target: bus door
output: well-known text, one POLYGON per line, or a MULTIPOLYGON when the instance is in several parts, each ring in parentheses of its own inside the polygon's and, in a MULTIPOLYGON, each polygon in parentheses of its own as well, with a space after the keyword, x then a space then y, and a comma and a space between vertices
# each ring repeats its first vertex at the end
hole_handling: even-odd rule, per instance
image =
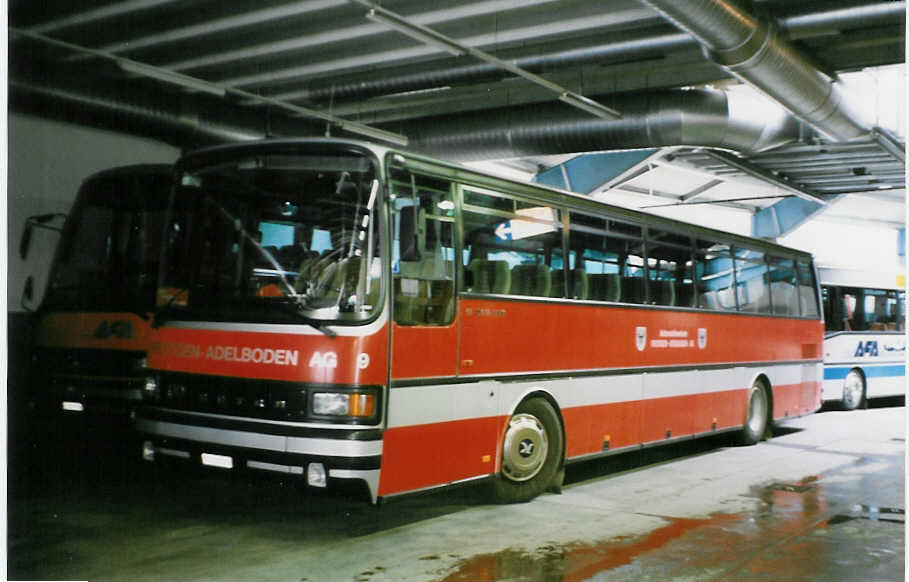
POLYGON ((393 228, 392 269, 392 291, 393 307, 391 381, 455 377, 457 371, 458 337, 455 303, 455 229, 453 185, 450 181, 391 168, 389 174, 393 228))

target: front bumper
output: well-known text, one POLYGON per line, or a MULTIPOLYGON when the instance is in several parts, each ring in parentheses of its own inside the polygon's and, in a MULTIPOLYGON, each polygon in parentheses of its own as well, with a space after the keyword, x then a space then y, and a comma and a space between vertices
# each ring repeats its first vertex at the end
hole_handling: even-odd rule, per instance
POLYGON ((374 503, 376 499, 382 452, 382 431, 376 428, 348 427, 321 428, 308 424, 285 422, 265 422, 255 419, 239 418, 147 407, 140 411, 136 420, 136 427, 143 444, 143 454, 149 460, 163 458, 180 460, 196 465, 206 465, 237 470, 262 470, 302 476, 309 482, 310 465, 326 474, 328 487, 335 480, 353 479, 365 481, 374 503))

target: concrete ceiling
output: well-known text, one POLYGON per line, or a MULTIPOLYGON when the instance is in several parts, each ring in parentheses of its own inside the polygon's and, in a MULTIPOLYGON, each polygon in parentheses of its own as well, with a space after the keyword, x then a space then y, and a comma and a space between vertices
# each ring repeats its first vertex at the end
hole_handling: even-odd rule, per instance
MULTIPOLYGON (((42 2, 10 0, 10 108, 14 110, 155 137, 185 148, 214 142, 270 135, 364 135, 375 129, 407 136, 411 145, 447 143, 440 155, 457 159, 467 149, 483 158, 514 157, 510 164, 523 169, 552 166, 582 152, 629 148, 602 136, 583 147, 557 136, 543 146, 511 151, 452 139, 446 126, 467 127, 474 136, 486 130, 490 143, 500 138, 513 145, 512 127, 500 125, 503 119, 516 126, 563 124, 570 130, 591 121, 608 127, 609 117, 573 108, 565 94, 591 100, 628 118, 640 95, 650 95, 655 103, 681 88, 739 84, 729 67, 720 66, 693 31, 638 0, 445 0, 429 3, 412 0, 385 0, 379 7, 365 0, 266 0, 225 2, 221 0, 51 0, 42 2), (403 27, 380 17, 385 11, 404 22, 403 27)), ((822 198, 860 190, 867 196, 904 197, 904 161, 893 151, 903 149, 902 141, 869 133, 847 145, 825 134, 798 112, 800 121, 785 142, 748 152, 737 146, 726 147, 728 158, 716 159, 713 140, 688 135, 683 143, 653 143, 662 153, 649 164, 647 172, 617 185, 627 192, 665 192, 665 203, 721 202, 757 212, 797 189, 822 198)), ((844 72, 905 61, 905 3, 875 0, 754 0, 741 3, 742 11, 768 26, 822 78, 834 81, 844 72)))

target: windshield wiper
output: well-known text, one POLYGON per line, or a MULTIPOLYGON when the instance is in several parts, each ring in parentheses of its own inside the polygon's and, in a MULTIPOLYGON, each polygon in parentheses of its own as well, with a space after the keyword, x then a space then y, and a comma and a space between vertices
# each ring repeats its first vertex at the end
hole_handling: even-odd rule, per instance
POLYGON ((277 302, 273 304, 285 312, 294 315, 304 323, 310 326, 331 338, 336 337, 337 333, 321 321, 306 315, 303 311, 303 305, 295 300, 292 303, 288 302, 277 302))

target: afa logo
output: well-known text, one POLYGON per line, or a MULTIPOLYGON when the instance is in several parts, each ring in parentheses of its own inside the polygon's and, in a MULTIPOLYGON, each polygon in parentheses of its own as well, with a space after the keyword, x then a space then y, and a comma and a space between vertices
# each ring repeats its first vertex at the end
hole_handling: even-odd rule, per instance
POLYGON ((878 356, 879 354, 878 342, 875 340, 869 340, 865 341, 859 341, 853 357, 871 357, 878 356))

